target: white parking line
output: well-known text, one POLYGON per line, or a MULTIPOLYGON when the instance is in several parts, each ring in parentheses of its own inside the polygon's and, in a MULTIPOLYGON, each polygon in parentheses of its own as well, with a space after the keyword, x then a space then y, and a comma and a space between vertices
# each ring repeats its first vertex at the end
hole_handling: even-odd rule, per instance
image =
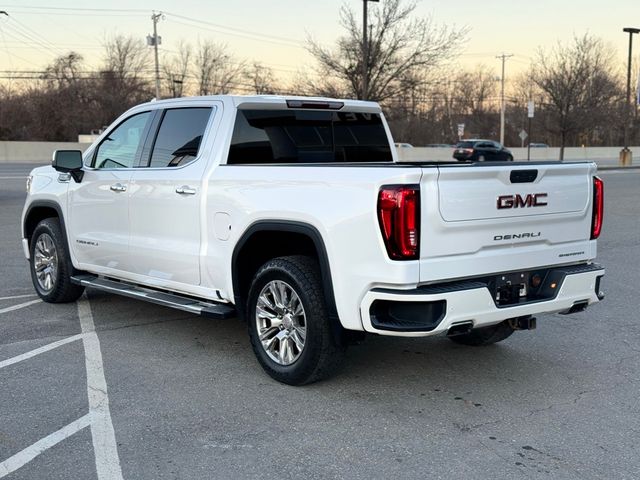
POLYGON ((57 431, 40 440, 14 455, 1 463, 0 464, 0 478, 3 478, 28 463, 48 449, 54 446, 63 440, 86 427, 90 424, 90 414, 87 414, 57 431))
POLYGON ((78 334, 55 342, 53 342, 38 348, 14 357, 8 359, 0 362, 0 369, 28 359, 38 355, 54 349, 66 344, 73 342, 82 338, 83 336, 82 334, 78 334))
POLYGON ((116 444, 115 435, 110 413, 106 382, 104 372, 99 340, 95 330, 90 304, 85 294, 77 303, 79 317, 82 331, 87 375, 87 385, 90 413, 92 439, 94 450, 98 480, 119 480, 123 478, 116 444))
POLYGON ((36 299, 38 300, 34 300, 20 304, 5 308, 4 309, 0 309, 0 314, 6 313, 24 308, 41 302, 41 299, 36 299))
POLYGON ((0 301, 7 300, 17 299, 22 298, 34 297, 38 295, 34 294, 24 294, 22 295, 14 295, 12 296, 0 297, 0 301))

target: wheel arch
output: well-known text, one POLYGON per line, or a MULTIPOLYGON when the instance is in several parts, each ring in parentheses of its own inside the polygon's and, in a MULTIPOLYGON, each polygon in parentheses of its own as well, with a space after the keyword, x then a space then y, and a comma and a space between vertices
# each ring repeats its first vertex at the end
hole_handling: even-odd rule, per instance
POLYGON ((324 294, 330 320, 335 327, 341 327, 337 311, 332 280, 330 263, 322 235, 314 226, 303 222, 276 220, 261 220, 250 225, 241 236, 234 249, 232 256, 232 283, 235 303, 238 311, 242 317, 246 319, 245 304, 251 280, 260 266, 272 258, 280 256, 300 254, 312 255, 317 259, 321 273, 324 294), (252 248, 260 244, 261 249, 252 248))
POLYGON ((30 204, 25 214, 22 229, 23 238, 30 239, 35 229, 39 222, 46 218, 56 218, 59 220, 64 240, 69 246, 64 218, 62 213, 62 209, 58 203, 47 200, 36 200, 30 204))

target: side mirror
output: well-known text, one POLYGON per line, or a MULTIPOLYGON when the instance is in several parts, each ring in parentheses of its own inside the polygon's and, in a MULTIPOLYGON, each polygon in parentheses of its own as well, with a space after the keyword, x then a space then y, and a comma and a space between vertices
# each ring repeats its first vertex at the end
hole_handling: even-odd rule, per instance
POLYGON ((83 163, 82 154, 80 150, 56 150, 53 155, 52 166, 56 171, 64 173, 69 173, 74 179, 78 183, 82 180, 84 173, 82 169, 83 163))

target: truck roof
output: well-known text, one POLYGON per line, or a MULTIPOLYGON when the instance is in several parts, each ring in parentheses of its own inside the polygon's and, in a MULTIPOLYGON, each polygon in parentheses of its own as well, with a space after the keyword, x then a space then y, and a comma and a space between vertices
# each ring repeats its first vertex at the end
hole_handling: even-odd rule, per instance
POLYGON ((222 101, 226 103, 232 103, 236 108, 254 106, 266 106, 288 108, 287 103, 288 100, 296 100, 312 102, 340 102, 344 104, 344 108, 351 110, 374 112, 378 113, 381 112, 381 108, 376 102, 348 99, 341 99, 325 97, 313 97, 289 95, 212 95, 208 96, 200 96, 173 98, 160 100, 153 100, 141 105, 150 106, 172 105, 202 101, 210 101, 215 100, 222 101))

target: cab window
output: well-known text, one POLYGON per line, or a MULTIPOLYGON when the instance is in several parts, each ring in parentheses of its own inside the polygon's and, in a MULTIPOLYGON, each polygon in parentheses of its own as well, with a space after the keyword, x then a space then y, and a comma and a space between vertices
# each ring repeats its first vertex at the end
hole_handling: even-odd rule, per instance
POLYGON ((203 136, 211 114, 212 108, 185 108, 169 109, 165 111, 151 154, 149 167, 176 167, 185 165, 193 161, 197 156, 203 136))
POLYGON ((144 112, 132 116, 125 120, 109 133, 102 141, 98 147, 94 156, 93 167, 99 169, 130 168, 135 166, 136 160, 144 142, 145 131, 151 117, 151 112, 144 112))

